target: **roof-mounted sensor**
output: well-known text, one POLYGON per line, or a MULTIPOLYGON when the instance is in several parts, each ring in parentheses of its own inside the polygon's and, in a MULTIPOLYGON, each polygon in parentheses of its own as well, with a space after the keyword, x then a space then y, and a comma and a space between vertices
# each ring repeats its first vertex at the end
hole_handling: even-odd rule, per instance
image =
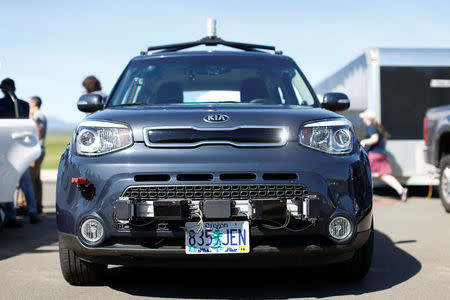
POLYGON ((211 18, 207 20, 207 36, 197 41, 181 43, 156 46, 148 47, 147 51, 142 51, 140 55, 147 55, 148 52, 160 50, 159 52, 174 52, 198 46, 202 45, 209 46, 216 46, 221 45, 229 47, 246 51, 259 52, 264 52, 260 50, 274 51, 276 55, 277 54, 282 54, 282 51, 277 51, 274 46, 234 42, 226 41, 218 37, 216 33, 216 21, 211 18))

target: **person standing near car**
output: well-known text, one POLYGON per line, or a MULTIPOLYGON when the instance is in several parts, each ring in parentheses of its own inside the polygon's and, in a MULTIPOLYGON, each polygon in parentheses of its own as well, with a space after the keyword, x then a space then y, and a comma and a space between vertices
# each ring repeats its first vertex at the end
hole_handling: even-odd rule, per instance
POLYGON ((41 98, 37 96, 34 96, 28 99, 29 107, 29 116, 31 120, 35 123, 37 129, 39 141, 41 148, 41 154, 39 158, 34 162, 30 166, 30 175, 32 184, 34 190, 38 213, 42 213, 42 183, 40 177, 40 173, 41 165, 43 161, 45 154, 45 140, 47 128, 47 120, 41 109, 42 102, 41 98))
POLYGON ((107 94, 103 93, 100 81, 94 76, 93 77, 92 75, 87 77, 83 80, 82 85, 85 89, 84 93, 82 94, 95 93, 102 96, 102 98, 103 104, 107 98, 107 94))
POLYGON ((387 158, 386 143, 386 139, 390 136, 383 126, 376 121, 376 115, 374 111, 368 109, 358 115, 362 118, 367 128, 366 138, 359 143, 367 150, 372 173, 379 175, 382 181, 394 189, 399 195, 401 201, 406 202, 408 189, 402 186, 398 180, 392 175, 392 170, 387 158))
MULTIPOLYGON (((6 89, 2 89, 4 97, 0 99, 0 118, 16 118, 15 112, 14 103, 6 89)), ((23 100, 19 100, 17 104, 18 106, 18 111, 19 115, 18 118, 25 119, 29 117, 29 107, 27 103, 23 100)), ((12 91, 15 91, 15 82, 9 78, 5 78, 1 83, 1 87, 7 88, 12 91)))
MULTIPOLYGON (((19 180, 19 185, 25 195, 28 209, 28 214, 30 218, 30 224, 38 223, 41 221, 37 216, 37 208, 33 188, 31 182, 29 169, 28 167, 19 180)), ((6 89, 1 89, 5 97, 0 100, 0 118, 16 118, 15 112, 14 103, 6 89)), ((16 211, 14 207, 14 203, 12 202, 7 203, 7 222, 5 223, 5 227, 19 227, 22 225, 16 221, 16 211)), ((17 104, 18 108, 19 118, 25 119, 29 117, 29 107, 27 103, 19 99, 17 104)), ((1 86, 7 88, 11 91, 15 92, 15 84, 13 80, 9 78, 6 78, 1 82, 1 86)))

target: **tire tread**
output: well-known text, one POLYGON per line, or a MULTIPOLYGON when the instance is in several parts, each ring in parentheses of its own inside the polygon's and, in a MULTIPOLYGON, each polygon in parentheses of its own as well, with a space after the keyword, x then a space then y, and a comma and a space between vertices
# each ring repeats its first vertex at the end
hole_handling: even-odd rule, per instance
POLYGON ((59 241, 59 248, 60 264, 62 273, 65 280, 72 285, 82 285, 97 284, 101 282, 102 278, 107 266, 92 263, 81 260, 74 251, 68 249, 59 241))
POLYGON ((356 251, 353 257, 349 260, 341 263, 329 265, 325 267, 328 276, 333 276, 333 278, 338 278, 342 280, 358 281, 363 279, 367 274, 370 268, 372 260, 373 252, 374 240, 374 236, 373 221, 370 235, 368 241, 360 248, 356 251))

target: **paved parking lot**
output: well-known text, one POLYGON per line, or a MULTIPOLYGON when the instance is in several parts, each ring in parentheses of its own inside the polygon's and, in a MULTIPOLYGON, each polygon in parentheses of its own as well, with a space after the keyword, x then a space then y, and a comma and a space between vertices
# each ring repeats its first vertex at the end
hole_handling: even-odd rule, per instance
POLYGON ((131 296, 142 296, 160 298, 209 298, 217 299, 240 298, 268 299, 293 298, 349 298, 360 297, 366 299, 450 299, 450 214, 445 213, 438 198, 427 200, 420 194, 413 197, 406 204, 397 202, 389 194, 377 195, 374 212, 375 220, 375 250, 374 259, 369 275, 360 283, 344 283, 337 280, 327 279, 316 269, 250 271, 246 270, 189 270, 133 269, 121 267, 110 267, 105 285, 88 287, 73 287, 66 283, 60 274, 55 217, 55 183, 46 183, 44 191, 45 195, 45 215, 42 223, 35 225, 28 224, 25 217, 23 227, 19 229, 8 229, 0 233, 0 299, 37 299, 41 298, 98 299, 124 298, 131 296))

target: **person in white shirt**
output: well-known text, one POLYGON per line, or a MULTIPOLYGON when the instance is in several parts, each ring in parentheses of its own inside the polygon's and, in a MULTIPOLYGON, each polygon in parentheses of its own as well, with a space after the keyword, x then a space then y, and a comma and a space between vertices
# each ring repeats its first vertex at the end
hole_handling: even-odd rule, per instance
POLYGON ((47 128, 47 121, 46 117, 41 110, 42 101, 40 97, 34 96, 30 97, 28 101, 30 110, 29 116, 31 120, 35 123, 37 130, 38 134, 39 142, 41 146, 41 155, 35 162, 30 165, 30 175, 35 195, 38 213, 42 213, 42 183, 40 177, 40 173, 41 165, 43 161, 45 154, 45 140, 47 128))

